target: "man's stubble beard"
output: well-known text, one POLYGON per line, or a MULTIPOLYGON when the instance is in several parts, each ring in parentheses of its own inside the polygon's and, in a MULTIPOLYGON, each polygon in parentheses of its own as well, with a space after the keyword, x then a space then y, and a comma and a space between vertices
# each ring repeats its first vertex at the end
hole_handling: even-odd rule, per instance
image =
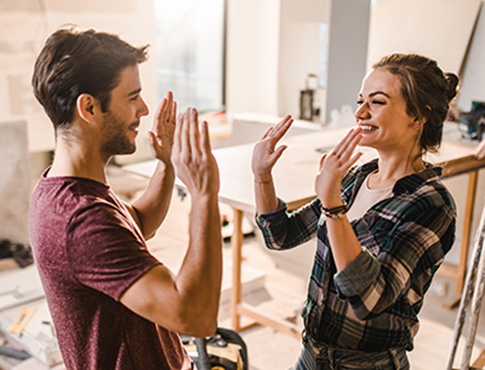
POLYGON ((101 146, 101 155, 107 159, 114 155, 122 155, 133 154, 136 150, 136 144, 132 143, 128 136, 128 129, 129 125, 124 124, 112 111, 109 111, 105 114, 101 134, 104 140, 101 146))

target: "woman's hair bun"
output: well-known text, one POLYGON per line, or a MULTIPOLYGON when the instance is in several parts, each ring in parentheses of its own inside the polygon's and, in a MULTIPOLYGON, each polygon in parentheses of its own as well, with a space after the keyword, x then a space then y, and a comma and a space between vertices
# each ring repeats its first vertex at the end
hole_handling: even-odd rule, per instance
POLYGON ((447 93, 448 99, 450 102, 458 93, 458 89, 459 79, 454 73, 448 72, 444 74, 446 79, 448 83, 448 89, 447 93))

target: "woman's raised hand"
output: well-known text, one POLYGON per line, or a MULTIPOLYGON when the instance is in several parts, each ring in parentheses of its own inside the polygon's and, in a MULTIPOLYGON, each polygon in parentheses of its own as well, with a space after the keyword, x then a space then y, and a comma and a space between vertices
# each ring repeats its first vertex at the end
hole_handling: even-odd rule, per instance
POLYGON ((360 157, 363 153, 353 153, 361 138, 361 128, 357 127, 350 130, 347 134, 336 146, 331 152, 323 155, 320 160, 319 167, 315 182, 315 191, 321 202, 323 207, 330 208, 341 206, 342 202, 340 195, 341 189, 341 179, 350 168, 360 157))
POLYGON ((275 147, 279 141, 285 134, 288 130, 293 122, 293 118, 289 115, 287 115, 277 124, 273 127, 269 128, 258 142, 254 146, 252 156, 251 167, 256 181, 267 181, 271 176, 272 169, 277 161, 280 157, 287 146, 286 145, 282 145, 277 148, 275 147))

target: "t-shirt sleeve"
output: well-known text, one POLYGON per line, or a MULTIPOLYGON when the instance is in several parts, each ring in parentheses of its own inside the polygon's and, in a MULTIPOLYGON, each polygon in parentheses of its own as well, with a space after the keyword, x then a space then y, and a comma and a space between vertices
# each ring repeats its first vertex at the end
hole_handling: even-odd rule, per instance
POLYGON ((149 253, 142 237, 137 231, 131 220, 120 210, 109 204, 95 203, 76 213, 68 224, 66 248, 66 252, 72 268, 72 272, 81 283, 106 294, 118 301, 129 286, 150 269, 161 263, 149 253))

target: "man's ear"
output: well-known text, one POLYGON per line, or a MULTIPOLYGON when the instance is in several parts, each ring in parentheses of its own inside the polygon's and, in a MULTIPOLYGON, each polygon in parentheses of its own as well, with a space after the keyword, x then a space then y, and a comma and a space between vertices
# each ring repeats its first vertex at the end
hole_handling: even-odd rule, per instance
POLYGON ((76 101, 76 110, 79 117, 83 120, 90 123, 95 121, 96 100, 93 96, 89 94, 84 93, 79 95, 76 101))

